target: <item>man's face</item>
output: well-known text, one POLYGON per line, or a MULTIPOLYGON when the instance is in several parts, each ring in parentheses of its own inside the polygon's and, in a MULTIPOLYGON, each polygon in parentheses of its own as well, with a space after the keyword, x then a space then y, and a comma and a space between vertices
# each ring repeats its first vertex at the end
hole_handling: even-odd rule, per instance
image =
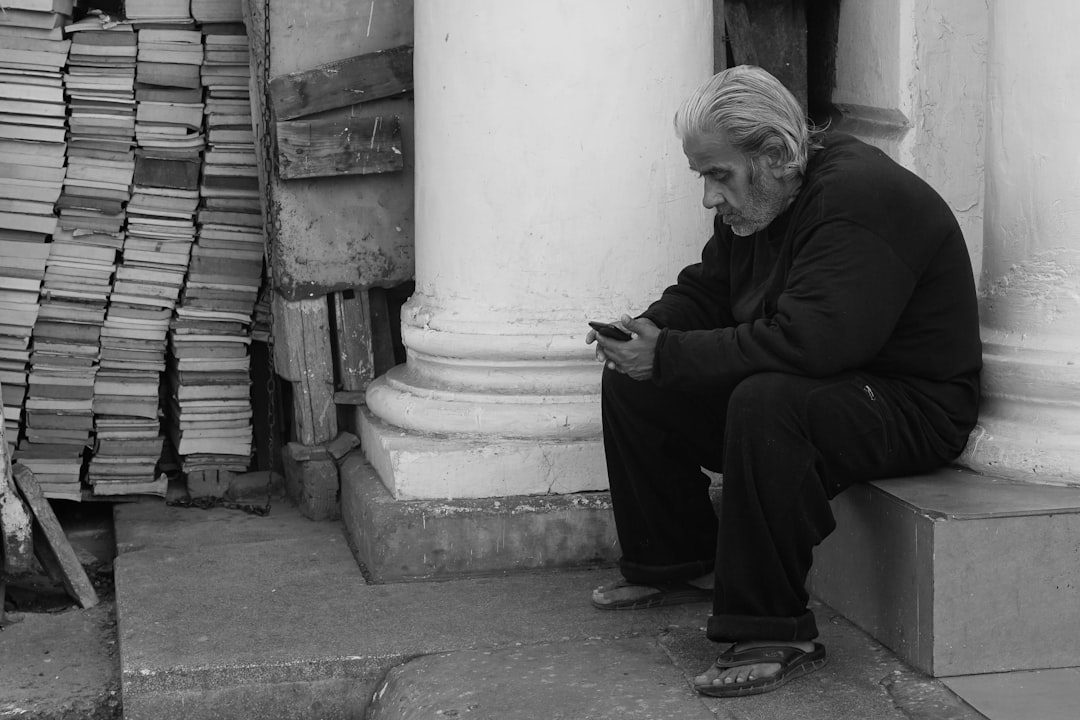
POLYGON ((790 190, 781 180, 782 175, 764 157, 760 161, 756 172, 752 172, 750 158, 737 150, 721 135, 687 136, 682 145, 692 170, 699 174, 704 180, 703 206, 716 211, 737 236, 749 236, 764 228, 785 209, 790 198, 790 190))

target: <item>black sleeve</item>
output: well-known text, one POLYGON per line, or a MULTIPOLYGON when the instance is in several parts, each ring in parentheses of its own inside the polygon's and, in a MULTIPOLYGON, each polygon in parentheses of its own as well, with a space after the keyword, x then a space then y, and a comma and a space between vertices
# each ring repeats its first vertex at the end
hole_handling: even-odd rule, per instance
POLYGON ((653 380, 661 386, 688 390, 733 383, 755 373, 773 371, 820 377, 863 366, 873 359, 887 342, 912 293, 916 279, 911 271, 879 236, 864 227, 846 222, 833 222, 819 226, 794 251, 785 286, 778 296, 773 315, 731 327, 689 331, 667 330, 660 335, 653 380))
POLYGON ((688 330, 731 326, 735 324, 730 307, 730 269, 729 244, 718 239, 721 233, 715 233, 703 249, 701 262, 686 267, 679 274, 675 285, 668 287, 657 301, 651 304, 642 315, 661 328, 688 330))

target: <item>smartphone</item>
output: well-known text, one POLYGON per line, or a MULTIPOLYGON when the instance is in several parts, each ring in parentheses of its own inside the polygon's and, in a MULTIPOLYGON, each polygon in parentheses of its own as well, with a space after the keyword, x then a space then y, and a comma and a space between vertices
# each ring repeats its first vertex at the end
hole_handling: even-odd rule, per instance
POLYGON ((593 328, 597 333, 606 337, 622 341, 627 341, 633 337, 622 329, 614 324, 601 322, 589 321, 589 326, 593 328))

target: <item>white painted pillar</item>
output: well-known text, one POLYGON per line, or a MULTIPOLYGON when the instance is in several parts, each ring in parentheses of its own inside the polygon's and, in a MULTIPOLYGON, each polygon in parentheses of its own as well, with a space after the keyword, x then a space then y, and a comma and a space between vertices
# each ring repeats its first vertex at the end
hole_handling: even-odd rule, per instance
POLYGON ((1012 0, 991 0, 986 165, 986 212, 984 260, 980 291, 985 363, 983 382, 985 398, 979 425, 965 452, 965 462, 979 471, 1037 482, 1080 485, 1080 122, 1077 118, 1076 86, 1080 73, 1080 50, 1073 35, 1080 24, 1080 5, 1072 0, 1043 0, 1019 3, 1012 0))
POLYGON ((606 489, 598 398, 600 369, 584 339, 588 321, 639 312, 671 282, 680 268, 697 259, 709 232, 709 217, 700 204, 700 181, 689 171, 671 122, 679 102, 712 73, 712 3, 707 0, 544 0, 417 0, 415 14, 416 293, 403 309, 402 330, 409 359, 370 386, 361 430, 366 454, 395 498, 483 497, 606 489))
POLYGON ((891 157, 930 183, 947 201, 961 224, 976 275, 981 267, 983 207, 983 160, 986 71, 987 10, 985 0, 874 0, 870 2, 841 2, 836 60, 836 85, 831 99, 843 115, 836 127, 884 149, 891 157))

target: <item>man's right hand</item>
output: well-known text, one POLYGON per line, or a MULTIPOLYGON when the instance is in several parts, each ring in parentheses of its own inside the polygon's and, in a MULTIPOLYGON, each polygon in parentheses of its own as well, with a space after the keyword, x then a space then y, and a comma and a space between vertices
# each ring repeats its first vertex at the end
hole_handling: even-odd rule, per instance
POLYGON ((653 322, 645 318, 634 319, 625 314, 616 324, 632 334, 632 339, 628 341, 621 341, 601 336, 592 329, 586 336, 586 343, 597 342, 596 355, 608 368, 628 375, 638 381, 650 379, 652 375, 655 347, 660 331, 653 322))

